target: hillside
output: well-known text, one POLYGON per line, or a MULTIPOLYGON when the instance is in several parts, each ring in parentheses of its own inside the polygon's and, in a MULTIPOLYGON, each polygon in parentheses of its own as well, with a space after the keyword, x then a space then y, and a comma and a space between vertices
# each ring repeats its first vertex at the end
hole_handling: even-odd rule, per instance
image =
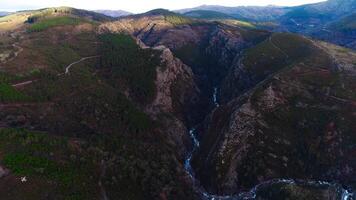
MULTIPOLYGON (((202 139, 199 150, 193 159, 193 164, 200 180, 208 191, 215 194, 236 194, 236 191, 249 189, 258 183, 276 179, 321 180, 338 180, 343 184, 354 186, 354 172, 344 170, 354 165, 355 160, 351 155, 354 150, 352 146, 355 140, 353 130, 355 130, 354 122, 355 97, 353 92, 355 83, 355 64, 343 64, 345 59, 356 60, 355 53, 341 52, 337 54, 331 53, 332 46, 322 43, 314 42, 302 37, 286 34, 273 34, 269 39, 245 51, 244 55, 221 86, 220 106, 213 111, 199 129, 199 133, 202 139)), ((318 199, 318 194, 314 192, 314 196, 304 197, 308 199, 318 199)), ((286 198, 293 193, 293 188, 291 193, 287 192, 281 198, 286 198)))
POLYGON ((279 32, 292 32, 302 34, 351 48, 355 48, 354 40, 355 36, 354 33, 355 29, 349 27, 348 32, 338 30, 338 27, 342 27, 355 17, 352 15, 356 10, 356 4, 355 0, 329 0, 324 2, 291 7, 279 7, 273 6, 257 7, 253 6, 225 7, 221 6, 205 5, 193 8, 178 10, 179 13, 188 13, 203 10, 211 12, 217 12, 234 17, 236 19, 253 23, 258 27, 262 29, 271 30, 279 32))
POLYGON ((356 1, 352 0, 329 0, 329 1, 308 5, 300 6, 294 8, 279 19, 280 25, 280 29, 290 31, 307 35, 337 44, 352 48, 355 48, 353 41, 355 36, 353 32, 356 31, 354 27, 350 26, 346 32, 339 28, 346 27, 348 22, 353 19, 352 13, 356 12, 356 1))
POLYGON ((0 122, 5 143, 1 146, 1 170, 6 169, 6 177, 0 179, 2 187, 0 199, 41 199, 49 196, 58 199, 72 198, 77 199, 99 199, 103 197, 125 199, 154 199, 159 195, 165 194, 170 198, 193 198, 194 194, 187 181, 181 181, 186 176, 182 168, 177 168, 182 155, 177 150, 183 151, 189 143, 180 117, 196 93, 190 70, 172 55, 168 49, 142 49, 131 36, 122 34, 98 34, 96 30, 97 24, 83 17, 76 19, 75 23, 67 23, 68 16, 63 23, 63 16, 54 15, 40 19, 13 32, 17 40, 9 36, 7 43, 16 42, 16 46, 21 48, 21 52, 10 54, 10 58, 0 64, 2 70, 0 122), (17 179, 27 176, 28 187, 20 187, 22 183, 17 179), (24 144, 20 147, 15 146, 18 137, 24 137, 24 144), (164 86, 155 85, 157 80, 166 82, 164 86), (144 167, 147 174, 139 172, 144 167), (31 190, 32 186, 40 189, 31 190), (11 183, 11 187, 4 187, 11 183))
POLYGON ((108 16, 97 13, 90 11, 82 10, 73 8, 65 7, 58 7, 56 8, 49 8, 38 10, 17 12, 0 18, 0 32, 13 31, 11 30, 17 29, 22 27, 40 20, 57 17, 62 17, 79 18, 83 21, 84 20, 96 22, 110 21, 112 18, 108 16))
POLYGON ((282 16, 287 12, 289 11, 289 8, 285 7, 271 6, 249 6, 227 7, 221 6, 207 5, 203 5, 198 7, 179 10, 177 10, 177 12, 182 13, 187 13, 187 12, 203 10, 223 13, 233 17, 236 19, 245 20, 254 22, 263 21, 272 21, 277 19, 282 16))
MULTIPOLYGON (((22 200, 53 199, 188 200, 224 200, 253 199, 270 200, 281 199, 300 200, 340 199, 350 200, 355 190, 355 117, 356 54, 352 50, 291 33, 276 33, 260 29, 253 24, 235 19, 208 20, 159 9, 140 14, 125 16, 116 19, 90 11, 62 7, 20 12, 0 19, 0 199, 22 200)), ((203 11, 198 13, 216 17, 222 14, 203 11)), ((345 17, 343 24, 351 20, 345 17)))
POLYGON ((322 30, 314 31, 310 34, 325 41, 329 41, 333 43, 341 45, 352 49, 356 49, 356 44, 355 40, 356 34, 356 22, 355 20, 356 14, 350 14, 352 15, 348 15, 330 23, 325 27, 322 30))

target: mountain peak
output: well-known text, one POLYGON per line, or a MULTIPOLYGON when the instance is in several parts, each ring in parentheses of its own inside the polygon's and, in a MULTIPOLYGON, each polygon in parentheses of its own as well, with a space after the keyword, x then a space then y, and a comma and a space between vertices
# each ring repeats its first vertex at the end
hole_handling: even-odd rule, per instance
POLYGON ((145 14, 152 15, 173 15, 171 14, 175 15, 177 14, 166 9, 160 8, 158 9, 151 10, 145 13, 145 14))

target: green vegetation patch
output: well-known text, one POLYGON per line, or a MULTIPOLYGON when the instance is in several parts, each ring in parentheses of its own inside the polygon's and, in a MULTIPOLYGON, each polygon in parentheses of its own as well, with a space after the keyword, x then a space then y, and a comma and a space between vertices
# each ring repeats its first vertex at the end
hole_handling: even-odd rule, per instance
POLYGON ((31 98, 30 97, 15 89, 15 88, 8 84, 4 83, 0 83, 0 102, 20 102, 18 101, 22 102, 31 100, 31 98))
POLYGON ((193 22, 194 21, 186 17, 178 15, 166 15, 165 18, 166 21, 172 24, 178 26, 176 25, 192 24, 193 22))
POLYGON ((28 30, 30 32, 38 32, 43 31, 49 28, 57 26, 70 25, 75 25, 79 24, 85 20, 82 19, 73 17, 65 16, 60 16, 62 17, 58 17, 48 18, 44 19, 32 25, 28 30))
POLYGON ((22 77, 18 75, 14 75, 4 72, 0 72, 0 83, 9 83, 13 81, 21 80, 22 77))
MULTIPOLYGON (((141 49, 136 43, 134 39, 130 36, 122 34, 105 34, 100 36, 100 39, 103 43, 100 52, 101 52, 100 67, 107 69, 112 73, 112 78, 117 79, 124 85, 128 87, 130 91, 130 95, 135 100, 141 103, 146 103, 151 101, 155 95, 155 90, 156 68, 161 65, 160 52, 150 49, 141 49)), ((118 87, 124 89, 119 83, 118 87)))
POLYGON ((240 27, 251 28, 255 28, 257 27, 253 24, 249 22, 238 20, 231 19, 227 19, 225 20, 221 20, 222 22, 226 24, 240 27))

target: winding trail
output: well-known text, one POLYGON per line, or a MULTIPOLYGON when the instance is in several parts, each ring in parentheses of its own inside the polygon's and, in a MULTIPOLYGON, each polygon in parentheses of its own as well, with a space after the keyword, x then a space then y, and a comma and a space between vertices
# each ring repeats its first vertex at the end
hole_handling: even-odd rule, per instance
POLYGON ((39 79, 34 79, 36 80, 31 80, 19 83, 11 85, 14 87, 17 88, 31 84, 39 79))
MULTIPOLYGON (((100 55, 98 55, 94 56, 84 57, 79 60, 74 62, 70 64, 65 68, 65 72, 63 73, 58 74, 58 76, 67 75, 71 74, 70 73, 70 71, 71 67, 72 67, 77 64, 84 61, 89 59, 96 58, 100 57, 100 55)), ((12 84, 13 87, 17 88, 31 84, 34 82, 40 80, 38 79, 33 79, 35 80, 30 80, 18 83, 12 84)))
POLYGON ((71 67, 79 63, 89 59, 100 57, 101 56, 98 55, 94 56, 84 57, 79 60, 72 63, 68 65, 65 69, 65 75, 70 74, 70 71, 69 71, 71 67))

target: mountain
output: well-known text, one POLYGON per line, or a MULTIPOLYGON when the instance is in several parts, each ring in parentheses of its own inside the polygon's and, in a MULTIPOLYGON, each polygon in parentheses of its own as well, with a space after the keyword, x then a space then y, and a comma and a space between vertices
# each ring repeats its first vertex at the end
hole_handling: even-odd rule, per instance
POLYGON ((184 13, 184 15, 189 17, 203 19, 235 19, 235 18, 231 16, 220 12, 205 10, 195 10, 193 11, 192 11, 184 13))
POLYGON ((356 1, 352 0, 331 0, 315 4, 306 5, 295 7, 290 11, 280 18, 282 25, 290 25, 290 26, 294 25, 297 29, 297 31, 304 29, 304 31, 315 28, 319 26, 322 26, 331 21, 336 20, 340 18, 350 14, 356 11, 356 1))
POLYGON ((95 12, 99 13, 112 17, 118 17, 125 16, 133 14, 132 13, 122 10, 95 10, 95 12))
POLYGON ((78 23, 75 21, 87 20, 85 21, 100 22, 109 21, 113 19, 113 18, 105 15, 90 11, 78 9, 67 7, 55 7, 53 8, 48 8, 37 10, 19 11, 1 18, 0 19, 1 24, 0 27, 0 32, 12 31, 13 29, 17 29, 39 21, 47 21, 38 26, 50 26, 58 24, 69 24, 78 23))
MULTIPOLYGON (((194 8, 179 10, 177 12, 182 13, 202 10, 222 13, 244 21, 254 22, 258 27, 269 30, 286 32, 292 32, 306 35, 325 40, 340 45, 352 48, 354 48, 354 44, 353 41, 355 37, 353 33, 355 29, 349 30, 347 34, 342 33, 338 30, 333 30, 333 26, 329 25, 336 22, 350 15, 352 19, 352 13, 356 12, 356 0, 329 0, 323 2, 292 7, 281 7, 271 6, 259 7, 253 6, 225 7, 221 6, 205 5, 194 8)), ((339 21, 339 23, 343 23, 343 21, 339 21)))
POLYGON ((267 6, 249 6, 227 7, 221 6, 207 5, 203 5, 201 6, 187 9, 177 10, 177 12, 181 13, 185 13, 193 11, 202 10, 213 11, 223 13, 231 16, 237 19, 253 21, 269 21, 277 19, 284 14, 289 11, 289 7, 267 6))
POLYGON ((10 14, 10 12, 0 11, 0 16, 5 16, 10 14))
POLYGON ((329 0, 329 1, 313 4, 296 7, 294 8, 279 19, 280 27, 279 29, 290 31, 307 35, 312 36, 316 38, 321 39, 341 45, 348 47, 354 48, 353 39, 356 36, 351 32, 354 32, 354 27, 350 26, 346 35, 344 31, 339 31, 339 27, 343 26, 342 23, 348 23, 352 18, 352 13, 356 12, 356 1, 352 0, 329 0))
POLYGON ((327 25, 320 29, 312 31, 310 35, 316 38, 318 38, 322 40, 327 41, 347 47, 352 49, 356 49, 356 45, 355 41, 356 35, 355 33, 356 29, 356 25, 355 27, 356 22, 355 20, 356 14, 352 14, 346 16, 327 24, 327 25))
MULTIPOLYGON (((62 7, 20 12, 0 19, 0 70, 0 199, 100 199, 161 200, 262 199, 266 200, 283 199, 351 199, 356 188, 355 183, 355 101, 354 87, 356 78, 355 54, 352 50, 292 33, 276 33, 232 22, 239 20, 210 20, 195 18, 162 9, 156 9, 145 13, 114 18, 88 11, 62 7)), ((350 21, 353 17, 342 20, 343 25, 350 21)))

